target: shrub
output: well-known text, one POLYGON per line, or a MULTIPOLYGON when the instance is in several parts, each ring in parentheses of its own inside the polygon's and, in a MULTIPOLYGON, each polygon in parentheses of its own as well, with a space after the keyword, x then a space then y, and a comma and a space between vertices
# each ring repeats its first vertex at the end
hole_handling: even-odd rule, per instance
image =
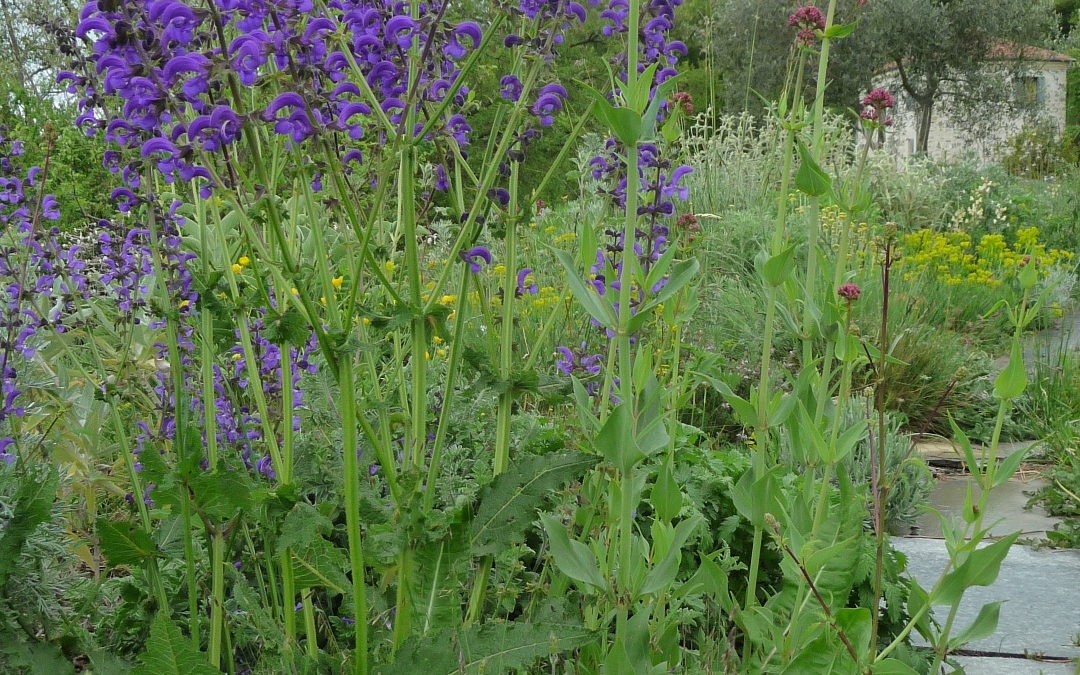
POLYGON ((1003 167, 1012 175, 1038 179, 1058 175, 1077 165, 1080 156, 1070 134, 1060 134, 1054 125, 1047 123, 1026 125, 1020 132, 1006 143, 1001 162, 1003 167))

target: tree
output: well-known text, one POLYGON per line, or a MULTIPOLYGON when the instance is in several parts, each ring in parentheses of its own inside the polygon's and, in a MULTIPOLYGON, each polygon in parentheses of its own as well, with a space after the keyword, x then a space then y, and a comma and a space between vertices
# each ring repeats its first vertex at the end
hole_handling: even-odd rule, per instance
POLYGON ((863 49, 886 57, 890 67, 895 68, 902 87, 916 105, 917 133, 916 152, 925 152, 935 108, 946 103, 951 114, 963 118, 968 128, 990 121, 1002 106, 1023 107, 1027 102, 1010 83, 1029 51, 1026 46, 1041 42, 1053 34, 1054 13, 1051 4, 1026 0, 873 0, 855 39, 863 49))

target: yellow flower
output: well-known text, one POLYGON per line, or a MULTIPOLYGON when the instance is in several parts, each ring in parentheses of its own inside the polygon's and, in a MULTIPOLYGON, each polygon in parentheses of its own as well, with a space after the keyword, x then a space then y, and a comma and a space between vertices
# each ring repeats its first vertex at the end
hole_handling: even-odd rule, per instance
POLYGON ((441 296, 439 302, 443 305, 451 305, 457 301, 457 296, 452 294, 446 294, 441 296))
POLYGON ((396 268, 396 264, 392 261, 386 261, 384 264, 384 268, 387 274, 392 274, 396 268))
POLYGON ((445 341, 440 336, 436 335, 434 336, 433 337, 433 342, 436 344, 441 344, 445 341))
POLYGON ((292 295, 297 296, 299 296, 299 292, 297 288, 293 287, 291 290, 292 295))
POLYGON ((371 324, 371 322, 370 318, 366 317, 362 317, 361 319, 361 323, 365 326, 367 326, 371 324))
POLYGON ((438 348, 436 351, 436 355, 441 358, 445 358, 446 357, 448 352, 445 348, 438 348))
POLYGON ((238 260, 238 264, 244 267, 250 265, 251 261, 247 256, 241 256, 238 260))
POLYGON ((332 279, 331 282, 332 286, 336 289, 340 289, 342 286, 344 280, 344 276, 339 276, 332 279))
POLYGON ((320 303, 324 305, 327 305, 327 300, 325 296, 321 296, 323 297, 320 297, 320 303))
POLYGON ((239 274, 243 271, 243 267, 239 264, 235 263, 231 266, 231 271, 235 274, 239 274))
POLYGON ((179 308, 183 309, 187 307, 191 304, 188 300, 184 300, 179 303, 179 308))

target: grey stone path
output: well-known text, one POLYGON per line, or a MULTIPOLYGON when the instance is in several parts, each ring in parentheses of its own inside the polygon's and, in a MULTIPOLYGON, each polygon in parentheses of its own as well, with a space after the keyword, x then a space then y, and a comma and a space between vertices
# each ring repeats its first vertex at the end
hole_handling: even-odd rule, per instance
MULTIPOLYGON (((966 592, 954 624, 956 631, 961 631, 973 621, 983 604, 1003 599, 997 631, 989 637, 967 645, 968 649, 991 652, 1080 659, 1080 647, 1076 644, 1080 630, 1080 551, 1062 550, 1036 550, 1016 544, 1003 562, 997 582, 989 587, 973 587, 966 592)), ((927 538, 894 538, 893 545, 908 557, 908 571, 927 590, 934 585, 947 565, 948 559, 943 540, 927 538)), ((1002 673, 1022 675, 1026 673, 1076 673, 1076 665, 1063 663, 1041 663, 1037 661, 980 657, 960 657, 970 675, 1002 673)), ((943 622, 947 614, 946 608, 938 607, 934 611, 938 620, 943 622)))

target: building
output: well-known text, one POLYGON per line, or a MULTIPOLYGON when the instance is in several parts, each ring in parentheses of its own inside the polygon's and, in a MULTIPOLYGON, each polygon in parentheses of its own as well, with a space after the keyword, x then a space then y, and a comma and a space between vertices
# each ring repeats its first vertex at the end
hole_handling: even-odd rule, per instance
MULTIPOLYGON (((995 62, 1022 62, 1017 72, 1008 76, 1015 81, 1019 96, 1026 96, 1033 105, 1027 110, 1016 110, 1002 105, 1000 116, 989 129, 971 129, 949 111, 947 99, 934 104, 926 153, 932 158, 942 160, 969 158, 983 165, 999 161, 1004 145, 1029 124, 1049 124, 1060 134, 1066 127, 1066 72, 1074 60, 1067 55, 1040 48, 1001 42, 993 48, 987 58, 987 68, 995 68, 995 62)), ((887 66, 875 80, 875 85, 895 93, 896 107, 892 112, 893 124, 886 137, 885 146, 901 159, 914 155, 917 145, 917 105, 903 89, 896 65, 887 66)))

